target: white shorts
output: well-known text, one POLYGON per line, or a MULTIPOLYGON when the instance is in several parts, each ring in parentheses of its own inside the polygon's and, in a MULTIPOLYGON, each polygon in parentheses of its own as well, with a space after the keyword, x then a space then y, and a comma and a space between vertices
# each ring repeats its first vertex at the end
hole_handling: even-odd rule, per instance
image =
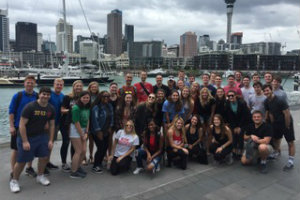
MULTIPOLYGON (((69 137, 72 138, 80 138, 80 135, 76 128, 74 124, 71 124, 70 127, 70 133, 69 137)), ((86 128, 82 128, 82 131, 85 132, 86 130, 86 128)))

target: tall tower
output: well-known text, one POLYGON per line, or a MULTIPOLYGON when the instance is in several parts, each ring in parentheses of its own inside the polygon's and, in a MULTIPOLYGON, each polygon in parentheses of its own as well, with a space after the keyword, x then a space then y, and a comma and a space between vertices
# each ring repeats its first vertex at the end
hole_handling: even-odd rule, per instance
POLYGON ((108 53, 111 54, 118 56, 122 53, 122 13, 120 10, 114 9, 116 10, 112 10, 107 16, 107 26, 108 46, 108 53))
POLYGON ((59 52, 66 51, 70 53, 74 52, 73 51, 73 25, 72 25, 68 23, 64 24, 64 20, 61 18, 60 18, 56 26, 56 39, 57 51, 59 52), (64 27, 66 27, 66 42, 64 38, 65 36, 64 27))
POLYGON ((8 14, 8 10, 1 10, 0 8, 0 51, 7 52, 9 51, 9 20, 7 16, 8 14))
POLYGON ((191 32, 187 32, 180 36, 180 41, 179 56, 182 57, 193 57, 197 55, 197 37, 195 33, 191 32))
POLYGON ((225 2, 227 5, 227 42, 226 40, 227 44, 231 43, 231 34, 232 20, 233 10, 234 4, 236 0, 225 0, 225 2))

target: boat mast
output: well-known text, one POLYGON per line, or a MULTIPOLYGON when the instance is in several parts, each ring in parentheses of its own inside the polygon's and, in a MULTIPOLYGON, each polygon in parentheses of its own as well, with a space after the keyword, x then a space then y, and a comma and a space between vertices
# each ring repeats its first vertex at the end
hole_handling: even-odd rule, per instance
POLYGON ((65 0, 63 0, 63 16, 64 30, 63 41, 64 39, 63 43, 64 49, 64 61, 63 70, 68 77, 68 68, 69 62, 68 58, 67 39, 67 32, 66 15, 66 5, 65 0))

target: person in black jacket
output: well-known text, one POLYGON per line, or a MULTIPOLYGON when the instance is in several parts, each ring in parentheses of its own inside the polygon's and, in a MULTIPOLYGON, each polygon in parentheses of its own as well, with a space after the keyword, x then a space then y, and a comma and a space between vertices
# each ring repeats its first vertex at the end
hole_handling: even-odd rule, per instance
POLYGON ((215 110, 215 114, 217 114, 221 115, 225 122, 226 122, 226 101, 225 92, 223 88, 219 88, 216 90, 215 103, 216 107, 215 110))
POLYGON ((241 158, 244 143, 243 136, 243 131, 242 131, 251 121, 251 115, 246 103, 242 100, 237 98, 237 95, 235 91, 230 90, 227 95, 228 99, 228 101, 226 105, 226 112, 227 122, 228 122, 233 134, 233 154, 234 158, 239 159, 241 158))

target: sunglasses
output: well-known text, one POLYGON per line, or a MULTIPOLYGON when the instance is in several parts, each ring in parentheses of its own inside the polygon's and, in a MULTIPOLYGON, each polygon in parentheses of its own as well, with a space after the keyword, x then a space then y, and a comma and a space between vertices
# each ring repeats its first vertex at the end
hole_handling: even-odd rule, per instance
POLYGON ((125 91, 125 94, 132 94, 132 92, 130 91, 125 91))
POLYGON ((229 98, 234 97, 236 96, 234 95, 228 95, 229 98))
POLYGON ((151 99, 155 99, 155 97, 154 96, 150 96, 147 98, 151 99))
POLYGON ((132 129, 133 125, 124 125, 127 127, 131 127, 132 129))
POLYGON ((109 96, 111 95, 105 95, 102 97, 107 98, 111 97, 109 96))

